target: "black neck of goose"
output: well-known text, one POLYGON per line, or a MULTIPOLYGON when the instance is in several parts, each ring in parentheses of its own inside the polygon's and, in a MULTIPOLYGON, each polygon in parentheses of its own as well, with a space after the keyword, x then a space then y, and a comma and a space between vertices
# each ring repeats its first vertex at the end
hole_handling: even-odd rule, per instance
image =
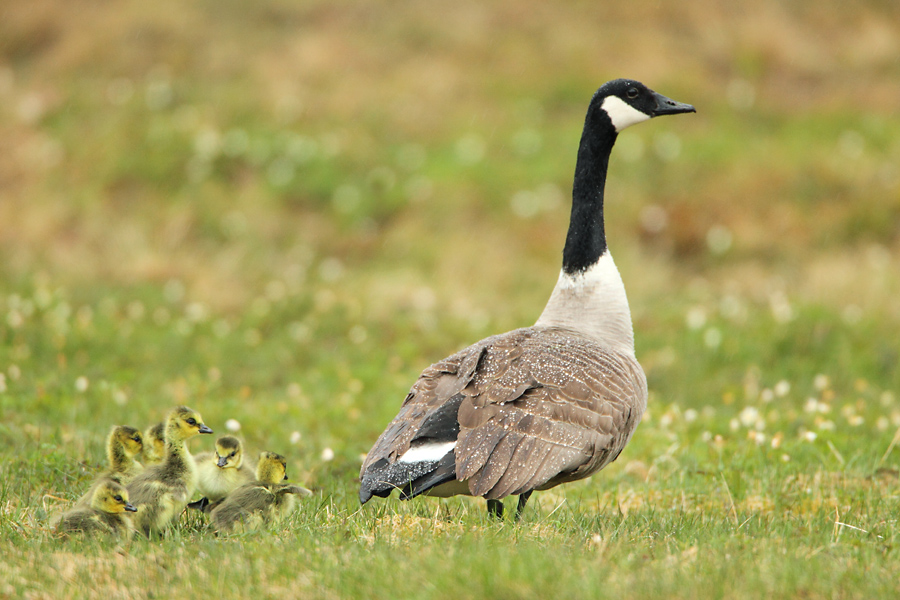
POLYGON ((573 189, 573 202, 569 227, 563 254, 563 271, 570 275, 582 273, 597 262, 607 249, 603 212, 605 188, 609 159, 617 134, 605 111, 592 107, 586 119, 577 157, 573 189))

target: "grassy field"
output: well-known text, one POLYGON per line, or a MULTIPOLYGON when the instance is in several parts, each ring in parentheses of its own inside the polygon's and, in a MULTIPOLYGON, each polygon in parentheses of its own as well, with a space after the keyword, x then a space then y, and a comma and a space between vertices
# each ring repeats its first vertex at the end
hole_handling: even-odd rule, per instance
POLYGON ((497 598, 895 598, 900 590, 900 233, 900 5, 888 1, 757 3, 751 11, 716 2, 545 5, 537 2, 192 2, 35 2, 0 5, 0 598, 108 597, 497 598), (607 232, 633 308, 638 355, 651 387, 648 413, 619 461, 592 479, 534 495, 522 523, 489 521, 482 499, 375 500, 361 509, 356 498, 360 460, 394 413, 421 369, 479 338, 534 322, 556 279, 567 220, 575 151, 588 98, 603 81, 625 75, 698 108, 698 114, 652 122, 624 132, 614 152, 607 192, 607 232), (250 448, 286 454, 292 479, 316 491, 283 528, 216 538, 197 516, 186 516, 165 540, 124 545, 54 538, 47 517, 81 495, 103 463, 103 442, 111 424, 150 425, 181 402, 199 410, 218 435, 233 418, 250 448))

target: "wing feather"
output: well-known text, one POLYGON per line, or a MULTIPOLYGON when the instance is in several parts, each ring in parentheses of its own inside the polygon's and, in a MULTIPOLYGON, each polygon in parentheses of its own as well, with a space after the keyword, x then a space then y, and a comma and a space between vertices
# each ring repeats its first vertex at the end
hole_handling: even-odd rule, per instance
POLYGON ((456 411, 458 434, 455 450, 455 479, 468 482, 471 495, 499 498, 585 477, 613 461, 630 438, 647 404, 646 378, 634 357, 599 347, 596 342, 573 331, 547 328, 526 328, 486 339, 425 369, 407 395, 400 410, 368 454, 361 471, 361 477, 374 464, 394 463, 420 435, 435 436, 436 423, 446 424, 451 433, 456 433, 450 412, 456 411))

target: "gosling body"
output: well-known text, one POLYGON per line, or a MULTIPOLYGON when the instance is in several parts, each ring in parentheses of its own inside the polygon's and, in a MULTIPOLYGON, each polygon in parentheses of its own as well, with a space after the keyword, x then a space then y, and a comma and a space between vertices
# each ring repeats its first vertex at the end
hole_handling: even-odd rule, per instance
POLYGON ((212 430, 203 423, 202 418, 196 411, 182 406, 171 411, 167 417, 165 434, 166 442, 166 454, 163 463, 148 468, 130 483, 128 487, 132 502, 137 509, 135 517, 135 528, 148 536, 164 531, 184 510, 197 485, 197 470, 195 462, 186 445, 186 441, 195 435, 212 433, 212 430))
POLYGON ((248 528, 254 528, 264 524, 275 522, 290 514, 296 507, 296 498, 311 495, 309 490, 300 486, 283 482, 287 479, 286 470, 286 461, 283 456, 269 452, 263 452, 258 463, 255 481, 242 485, 230 494, 216 507, 211 512, 211 518, 214 528, 221 532, 231 531, 237 526, 248 528))

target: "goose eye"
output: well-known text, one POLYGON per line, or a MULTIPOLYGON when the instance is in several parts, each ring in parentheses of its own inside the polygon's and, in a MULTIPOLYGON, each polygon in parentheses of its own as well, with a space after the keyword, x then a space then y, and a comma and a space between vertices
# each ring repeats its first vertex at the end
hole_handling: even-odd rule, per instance
POLYGON ((185 421, 190 425, 193 426, 197 424, 197 421, 193 418, 189 418, 185 421))
POLYGON ((639 93, 637 88, 633 87, 631 87, 626 91, 626 95, 628 99, 633 99, 637 97, 639 93))
POLYGON ((122 499, 121 495, 116 495, 114 498, 116 501, 121 502, 123 501, 123 497, 122 499))

